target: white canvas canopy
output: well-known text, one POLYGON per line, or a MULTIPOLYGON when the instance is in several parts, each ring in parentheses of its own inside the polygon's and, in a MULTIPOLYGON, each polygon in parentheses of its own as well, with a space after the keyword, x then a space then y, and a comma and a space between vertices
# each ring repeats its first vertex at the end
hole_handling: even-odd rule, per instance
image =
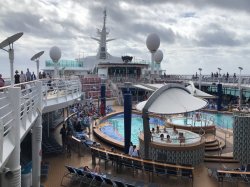
POLYGON ((156 91, 155 90, 145 86, 138 84, 137 85, 133 85, 133 87, 139 88, 145 90, 150 91, 154 92, 152 91, 156 91))
POLYGON ((190 86, 189 84, 186 88, 190 91, 193 96, 203 98, 215 98, 215 96, 208 94, 196 88, 195 87, 192 81, 189 82, 190 86))
POLYGON ((207 105, 207 101, 193 96, 184 88, 180 88, 180 86, 176 86, 176 87, 173 86, 166 89, 162 89, 163 87, 159 89, 151 95, 149 99, 140 103, 136 105, 136 109, 140 111, 142 111, 144 107, 150 99, 152 97, 153 97, 153 101, 149 107, 148 106, 148 111, 153 113, 164 114, 175 114, 189 112, 193 111, 198 110, 205 107, 207 105), (158 90, 165 90, 159 94, 158 90))

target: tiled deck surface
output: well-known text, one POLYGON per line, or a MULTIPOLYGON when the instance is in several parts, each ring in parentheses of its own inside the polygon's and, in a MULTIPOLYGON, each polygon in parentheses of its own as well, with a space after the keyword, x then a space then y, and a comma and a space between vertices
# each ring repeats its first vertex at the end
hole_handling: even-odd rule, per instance
MULTIPOLYGON (((42 179, 42 184, 46 187, 59 187, 63 176, 66 171, 65 165, 76 167, 81 167, 87 165, 91 168, 94 168, 89 150, 85 149, 81 157, 76 153, 72 152, 71 158, 63 154, 50 156, 44 156, 42 160, 48 161, 50 164, 49 174, 47 179, 42 179)), ((156 186, 163 187, 175 187, 192 186, 192 183, 187 179, 178 178, 171 176, 158 176, 154 173, 153 182, 149 182, 149 174, 146 172, 143 173, 139 170, 133 177, 133 170, 131 169, 123 168, 118 174, 109 161, 107 166, 107 170, 104 169, 104 162, 100 163, 101 172, 106 174, 112 177, 117 177, 120 179, 129 183, 144 182, 146 186, 150 186, 149 184, 156 186)), ((214 178, 209 176, 208 172, 207 167, 214 168, 221 168, 225 167, 230 168, 238 168, 240 164, 212 163, 204 163, 194 168, 194 176, 193 187, 212 187, 223 186, 214 178)), ((232 138, 231 137, 227 139, 228 143, 228 149, 230 150, 225 150, 225 155, 232 154, 232 146, 231 142, 232 138)), ((64 183, 66 187, 67 186, 72 187, 80 186, 79 183, 71 183, 65 179, 64 183)), ((230 187, 237 186, 237 183, 232 183, 224 182, 223 185, 225 187, 230 187)), ((55 130, 55 134, 57 139, 61 144, 61 140, 59 134, 60 127, 55 130)), ((243 187, 250 186, 244 183, 238 183, 238 187, 243 187)), ((95 139, 91 133, 90 137, 95 139)), ((103 147, 107 146, 102 143, 103 147)), ((118 107, 116 110, 120 110, 118 107)), ((222 135, 223 138, 223 132, 222 135)))

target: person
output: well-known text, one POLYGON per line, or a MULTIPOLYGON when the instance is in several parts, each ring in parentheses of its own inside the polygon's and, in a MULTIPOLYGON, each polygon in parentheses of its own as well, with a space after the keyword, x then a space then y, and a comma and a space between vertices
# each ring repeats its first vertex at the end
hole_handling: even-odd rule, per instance
POLYGON ((136 145, 133 145, 132 155, 130 156, 135 157, 139 157, 139 152, 136 147, 136 145))
POLYGON ((71 146, 70 142, 72 137, 72 131, 70 127, 68 127, 67 130, 66 147, 67 151, 67 157, 71 157, 71 146))
POLYGON ((129 153, 127 153, 131 156, 132 156, 133 150, 133 144, 134 143, 130 142, 129 153))
POLYGON ((166 126, 165 125, 163 131, 164 129, 164 133, 168 133, 167 130, 166 126))
POLYGON ((35 76, 34 71, 31 76, 31 80, 34 81, 32 80, 36 80, 36 74, 35 76))
POLYGON ((100 166, 98 163, 92 171, 88 166, 84 166, 83 168, 79 168, 79 169, 83 169, 83 171, 90 172, 96 174, 101 174, 100 166))
POLYGON ((27 82, 33 80, 31 78, 31 74, 29 70, 29 68, 27 68, 26 77, 27 82))
POLYGON ((5 86, 5 82, 3 78, 2 79, 2 74, 0 74, 0 87, 4 87, 5 86))
POLYGON ((151 131, 152 133, 153 135, 155 133, 155 129, 153 127, 151 131))
POLYGON ((164 139, 164 134, 161 134, 160 137, 163 142, 164 139))
POLYGON ((38 78, 41 79, 43 78, 43 76, 40 70, 38 78))
POLYGON ((114 147, 113 148, 112 146, 110 151, 115 153, 116 151, 114 147))
POLYGON ((50 76, 49 79, 47 83, 48 91, 49 93, 49 91, 53 91, 52 82, 52 80, 50 76))
POLYGON ((161 132, 160 131, 159 125, 157 125, 156 130, 156 132, 157 134, 161 132))
POLYGON ((178 138, 180 142, 181 143, 185 143, 185 138, 183 134, 184 133, 179 133, 179 137, 178 138))
POLYGON ((26 82, 26 75, 22 72, 24 71, 21 71, 20 78, 20 83, 26 82))
POLYGON ((61 137, 62 139, 62 144, 64 152, 66 149, 66 143, 67 139, 66 141, 67 137, 67 131, 64 123, 63 126, 60 130, 61 137))
POLYGON ((196 121, 201 121, 201 113, 200 112, 196 112, 195 116, 196 114, 196 121))
POLYGON ((174 134, 178 134, 178 132, 176 128, 176 126, 173 127, 173 132, 174 134))
POLYGON ((17 69, 15 72, 16 73, 14 77, 15 82, 13 83, 18 84, 20 83, 20 75, 17 73, 19 73, 17 69))
POLYGON ((85 166, 81 169, 83 169, 83 171, 92 172, 90 168, 87 166, 85 166))
POLYGON ((167 135, 167 140, 166 141, 167 143, 171 143, 172 142, 170 138, 170 135, 167 135))
POLYGON ((94 141, 92 145, 92 147, 97 147, 97 143, 94 141))
POLYGON ((44 71, 42 74, 42 78, 46 78, 46 73, 44 71))

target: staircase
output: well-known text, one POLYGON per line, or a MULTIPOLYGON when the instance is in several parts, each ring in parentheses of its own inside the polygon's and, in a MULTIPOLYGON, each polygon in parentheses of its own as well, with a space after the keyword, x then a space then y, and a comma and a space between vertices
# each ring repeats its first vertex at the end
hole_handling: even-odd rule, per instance
POLYGON ((118 105, 122 105, 123 103, 123 97, 116 84, 110 80, 109 79, 109 83, 114 95, 117 99, 117 101, 118 105))
POLYGON ((208 151, 219 151, 223 149, 224 147, 225 149, 225 143, 224 141, 219 139, 216 137, 214 139, 206 141, 205 145, 205 149, 206 153, 208 151))

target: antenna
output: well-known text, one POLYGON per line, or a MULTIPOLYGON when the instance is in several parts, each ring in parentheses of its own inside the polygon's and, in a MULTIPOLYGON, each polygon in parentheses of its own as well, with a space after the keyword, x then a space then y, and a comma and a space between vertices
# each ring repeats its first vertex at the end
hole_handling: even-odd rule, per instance
POLYGON ((103 27, 105 27, 106 23, 106 18, 107 14, 106 11, 106 7, 104 10, 104 23, 103 27))

